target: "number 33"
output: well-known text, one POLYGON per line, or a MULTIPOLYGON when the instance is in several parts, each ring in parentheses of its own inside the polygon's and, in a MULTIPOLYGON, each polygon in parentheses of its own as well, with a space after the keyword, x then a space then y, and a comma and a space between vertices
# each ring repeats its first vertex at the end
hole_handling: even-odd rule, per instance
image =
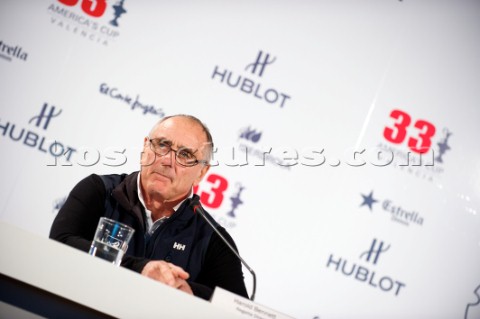
MULTIPOLYGON (((414 152, 422 154, 428 152, 432 143, 431 139, 434 135, 436 131, 435 126, 429 122, 424 120, 417 120, 414 125, 415 128, 419 130, 418 137, 409 137, 408 142, 408 147, 414 152)), ((393 128, 387 126, 384 130, 383 134, 386 139, 392 143, 399 144, 403 142, 407 135, 407 129, 411 122, 411 117, 406 113, 400 110, 395 109, 390 113, 390 117, 396 120, 393 128)))

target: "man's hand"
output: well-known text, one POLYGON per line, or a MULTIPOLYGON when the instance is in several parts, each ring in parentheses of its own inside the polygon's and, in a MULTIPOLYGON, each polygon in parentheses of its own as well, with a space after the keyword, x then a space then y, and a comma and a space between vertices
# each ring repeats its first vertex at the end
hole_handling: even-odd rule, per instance
POLYGON ((161 282, 167 285, 181 290, 190 294, 194 294, 193 293, 189 285, 186 281, 189 277, 189 274, 182 269, 182 268, 170 263, 163 261, 157 260, 148 262, 144 267, 141 274, 145 276, 161 282))

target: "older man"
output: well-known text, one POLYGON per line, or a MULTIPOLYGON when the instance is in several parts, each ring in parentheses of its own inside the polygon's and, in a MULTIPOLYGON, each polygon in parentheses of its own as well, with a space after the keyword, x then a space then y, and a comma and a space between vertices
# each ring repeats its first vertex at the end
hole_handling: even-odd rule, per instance
MULTIPOLYGON (((198 185, 209 169, 209 161, 212 155, 213 143, 209 130, 201 121, 191 115, 176 115, 164 118, 156 124, 145 139, 141 162, 141 170, 128 175, 91 175, 78 183, 69 195, 66 202, 59 212, 52 225, 50 237, 71 246, 88 251, 100 217, 104 216, 129 225, 136 230, 121 265, 173 287, 208 300, 215 287, 219 286, 240 295, 248 297, 244 283, 241 263, 220 238, 198 214, 194 214, 191 207, 192 188, 198 185)), ((233 240, 221 226, 217 225, 217 228, 233 246, 233 240)))

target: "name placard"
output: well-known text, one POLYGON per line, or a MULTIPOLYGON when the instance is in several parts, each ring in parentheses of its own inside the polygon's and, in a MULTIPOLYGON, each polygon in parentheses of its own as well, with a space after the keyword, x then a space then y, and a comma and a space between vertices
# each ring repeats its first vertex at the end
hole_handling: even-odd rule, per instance
POLYGON ((226 311, 237 314, 241 315, 245 317, 257 319, 293 319, 295 318, 286 315, 270 308, 260 305, 246 298, 237 295, 219 287, 216 287, 211 299, 211 303, 216 306, 221 308, 226 311))

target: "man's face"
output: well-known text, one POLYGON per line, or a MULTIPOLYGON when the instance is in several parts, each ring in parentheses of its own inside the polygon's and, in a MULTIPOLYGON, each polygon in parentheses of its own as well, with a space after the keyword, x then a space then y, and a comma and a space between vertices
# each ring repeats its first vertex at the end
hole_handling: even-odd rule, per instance
POLYGON ((154 153, 151 148, 149 139, 145 137, 141 163, 141 187, 149 198, 156 198, 161 200, 174 201, 182 199, 190 192, 191 188, 199 183, 210 167, 201 163, 191 167, 184 167, 176 162, 173 150, 183 149, 189 149, 199 161, 203 160, 207 160, 208 147, 206 136, 201 127, 196 123, 190 119, 178 116, 170 118, 157 125, 150 134, 150 139, 161 139, 162 141, 171 145, 172 151, 165 155, 161 156, 154 153))

